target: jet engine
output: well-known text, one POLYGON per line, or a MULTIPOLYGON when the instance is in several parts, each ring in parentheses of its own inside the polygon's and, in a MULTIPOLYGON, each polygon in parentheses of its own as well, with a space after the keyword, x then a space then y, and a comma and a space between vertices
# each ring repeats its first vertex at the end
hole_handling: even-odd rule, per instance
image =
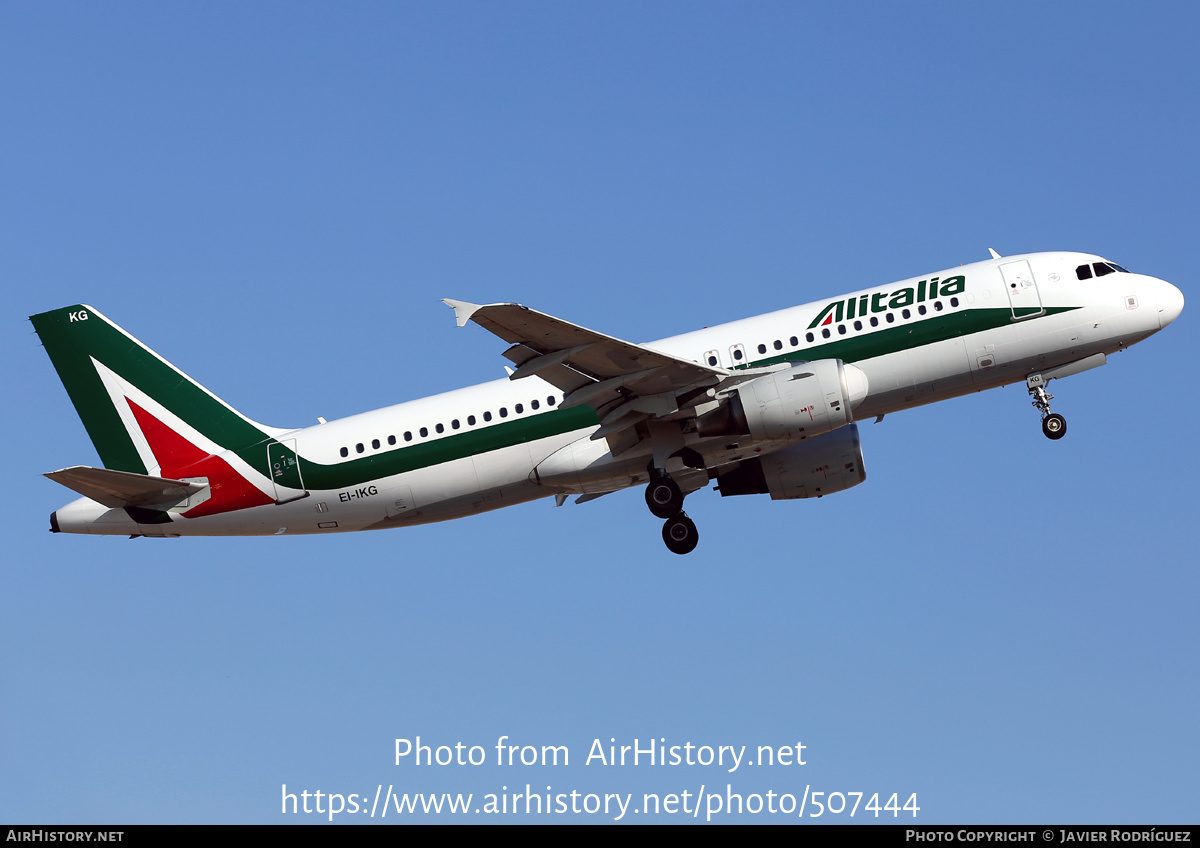
POLYGON ((697 432, 702 437, 734 435, 748 435, 757 440, 807 439, 835 430, 853 420, 852 409, 867 396, 868 380, 861 370, 840 360, 819 360, 795 364, 790 368, 770 373, 738 386, 720 407, 697 418, 697 432))
POLYGON ((770 493, 771 499, 792 499, 817 497, 851 488, 866 478, 857 424, 852 423, 835 431, 767 455, 744 461, 732 471, 717 476, 717 486, 722 496, 770 493))

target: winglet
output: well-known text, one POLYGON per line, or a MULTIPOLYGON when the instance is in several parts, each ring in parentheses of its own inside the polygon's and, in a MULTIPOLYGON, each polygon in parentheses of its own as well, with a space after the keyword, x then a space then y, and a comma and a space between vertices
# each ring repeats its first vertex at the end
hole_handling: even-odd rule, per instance
POLYGON ((999 259, 1003 257, 993 249, 989 247, 988 249, 992 259, 999 259))
POLYGON ((457 326, 461 328, 469 321, 471 317, 482 305, 450 299, 442 299, 442 301, 454 310, 457 326))

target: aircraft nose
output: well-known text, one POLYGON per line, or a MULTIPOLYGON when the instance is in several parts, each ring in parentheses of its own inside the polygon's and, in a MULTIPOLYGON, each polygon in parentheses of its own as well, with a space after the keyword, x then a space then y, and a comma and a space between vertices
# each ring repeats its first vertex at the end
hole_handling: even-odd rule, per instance
POLYGON ((1158 309, 1160 329, 1171 323, 1180 315, 1184 305, 1184 297, 1181 291, 1175 286, 1164 282, 1164 288, 1158 299, 1158 309))

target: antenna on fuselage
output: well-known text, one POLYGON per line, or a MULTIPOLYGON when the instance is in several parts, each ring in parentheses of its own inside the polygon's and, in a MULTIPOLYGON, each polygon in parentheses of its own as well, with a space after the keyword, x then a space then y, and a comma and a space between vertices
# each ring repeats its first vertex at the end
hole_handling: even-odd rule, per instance
POLYGON ((1000 254, 995 251, 994 249, 989 247, 988 250, 990 254, 992 259, 998 259, 1002 258, 1000 254))

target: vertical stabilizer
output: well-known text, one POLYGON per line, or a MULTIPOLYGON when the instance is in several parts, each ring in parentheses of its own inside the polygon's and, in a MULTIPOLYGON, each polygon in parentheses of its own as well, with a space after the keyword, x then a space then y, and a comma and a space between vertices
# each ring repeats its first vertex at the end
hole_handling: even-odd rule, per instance
POLYGON ((35 315, 30 318, 106 469, 142 474, 155 474, 166 465, 179 464, 168 458, 174 447, 156 439, 155 432, 147 422, 163 423, 206 456, 231 451, 251 458, 266 450, 260 446, 282 431, 257 424, 233 409, 89 306, 77 305, 35 315))

